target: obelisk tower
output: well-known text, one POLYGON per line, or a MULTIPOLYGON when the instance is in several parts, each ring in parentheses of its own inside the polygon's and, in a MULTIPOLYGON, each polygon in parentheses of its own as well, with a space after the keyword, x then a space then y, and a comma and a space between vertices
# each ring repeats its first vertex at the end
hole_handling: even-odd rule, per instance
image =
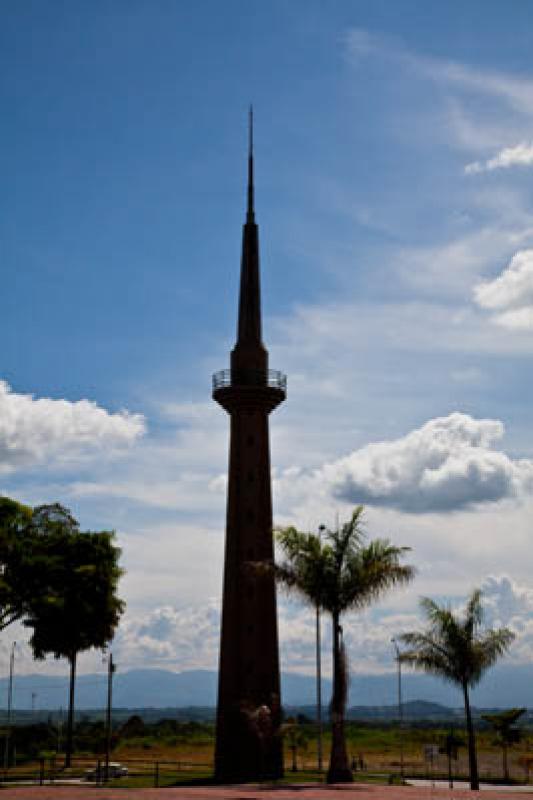
POLYGON ((237 340, 231 355, 231 368, 213 375, 213 398, 230 414, 230 442, 223 596, 215 761, 215 777, 221 781, 241 781, 281 776, 283 771, 281 738, 277 734, 280 722, 280 686, 275 581, 271 571, 258 568, 261 562, 271 565, 273 558, 272 514, 269 433, 269 414, 286 396, 286 376, 268 369, 268 353, 262 341, 258 233, 254 212, 253 121, 250 110, 247 211, 243 232, 237 340))

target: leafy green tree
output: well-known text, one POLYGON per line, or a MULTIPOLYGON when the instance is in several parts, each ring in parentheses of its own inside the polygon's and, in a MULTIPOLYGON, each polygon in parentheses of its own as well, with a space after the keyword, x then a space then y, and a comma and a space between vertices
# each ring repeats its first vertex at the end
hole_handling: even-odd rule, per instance
POLYGON ((366 544, 362 526, 363 507, 359 506, 354 511, 350 520, 334 532, 324 528, 322 538, 316 534, 300 532, 293 527, 277 530, 277 538, 286 559, 274 568, 279 581, 331 615, 333 639, 333 690, 331 703, 332 743, 327 779, 329 783, 353 780, 346 749, 344 723, 348 684, 348 666, 340 621, 343 614, 349 611, 362 609, 395 585, 408 583, 414 577, 414 568, 400 562, 409 548, 393 546, 389 541, 377 539, 366 544))
POLYGON ((291 768, 291 772, 297 772, 297 754, 298 750, 307 750, 307 736, 305 731, 301 726, 297 718, 293 717, 288 717, 282 725, 279 733, 284 737, 291 752, 292 761, 291 768))
POLYGON ((122 739, 138 738, 144 736, 146 732, 146 726, 142 718, 138 715, 132 715, 124 722, 119 731, 119 737, 122 739))
POLYGON ((482 629, 483 613, 480 590, 476 588, 468 599, 465 612, 462 618, 452 612, 449 607, 441 606, 429 598, 422 598, 421 606, 429 624, 426 631, 405 633, 400 638, 409 649, 402 653, 401 659, 415 668, 439 676, 461 688, 464 702, 468 741, 470 780, 471 789, 475 790, 479 788, 475 735, 470 706, 469 689, 478 683, 486 670, 490 667, 507 651, 515 636, 509 629, 482 629))
POLYGON ((51 653, 57 658, 64 657, 68 659, 70 667, 69 709, 67 727, 65 766, 71 765, 76 667, 78 653, 94 647, 103 649, 112 639, 125 605, 117 596, 118 582, 122 573, 118 563, 120 551, 113 543, 114 534, 110 532, 81 532, 76 521, 67 509, 56 504, 35 509, 32 521, 33 533, 39 540, 39 555, 46 567, 46 584, 41 596, 32 601, 30 614, 25 623, 33 630, 30 642, 35 658, 42 659, 51 653))
POLYGON ((0 630, 4 629, 13 622, 22 618, 27 610, 28 601, 38 588, 36 582, 39 572, 34 561, 32 544, 28 529, 32 516, 31 508, 6 497, 0 497, 0 630))
POLYGON ((486 714, 482 715, 482 719, 489 723, 496 734, 495 743, 502 748, 502 761, 504 780, 508 782, 510 781, 508 762, 508 749, 520 741, 522 733, 521 729, 514 725, 525 712, 526 708, 513 708, 498 713, 486 714))

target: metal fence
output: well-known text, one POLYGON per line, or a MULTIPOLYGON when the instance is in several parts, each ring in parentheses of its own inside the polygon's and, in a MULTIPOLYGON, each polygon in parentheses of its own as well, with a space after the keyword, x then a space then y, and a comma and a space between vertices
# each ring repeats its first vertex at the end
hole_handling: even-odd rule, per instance
POLYGON ((41 758, 34 761, 0 770, 0 785, 16 783, 27 783, 37 785, 63 784, 92 786, 105 784, 112 781, 118 783, 138 779, 145 785, 157 787, 171 783, 186 780, 188 775, 192 777, 200 773, 210 774, 213 768, 213 764, 178 760, 161 760, 134 758, 120 758, 120 764, 127 769, 127 774, 119 777, 111 766, 107 775, 105 757, 73 757, 71 768, 65 769, 63 758, 41 758))
MULTIPOLYGON (((114 754, 113 764, 117 758, 129 772, 120 779, 112 774, 106 779, 106 762, 104 756, 74 757, 70 769, 64 769, 64 757, 41 758, 0 771, 0 785, 15 783, 44 784, 70 784, 90 786, 101 785, 114 781, 115 785, 138 780, 141 785, 157 787, 213 775, 213 761, 195 761, 130 757, 114 754)), ((402 765, 397 752, 383 753, 363 753, 355 751, 349 753, 350 764, 355 775, 361 779, 381 777, 386 780, 399 782, 403 770, 404 778, 419 778, 428 780, 449 781, 450 774, 454 780, 468 780, 468 765, 467 754, 464 750, 449 766, 447 757, 442 753, 427 760, 422 752, 406 754, 402 765)), ((525 784, 530 784, 530 773, 533 769, 533 753, 518 750, 509 757, 510 778, 525 784)), ((499 755, 496 751, 491 760, 479 758, 479 779, 484 782, 500 782, 503 776, 499 755)), ((309 747, 298 751, 296 758, 298 771, 316 775, 316 779, 320 780, 324 776, 319 772, 314 748, 309 747)), ((290 778, 292 757, 287 753, 285 759, 285 777, 290 778)))
POLYGON ((226 369, 218 371, 214 374, 212 379, 213 391, 233 386, 247 386, 260 387, 264 386, 277 389, 285 393, 287 388, 287 380, 286 375, 279 371, 275 370, 226 369))

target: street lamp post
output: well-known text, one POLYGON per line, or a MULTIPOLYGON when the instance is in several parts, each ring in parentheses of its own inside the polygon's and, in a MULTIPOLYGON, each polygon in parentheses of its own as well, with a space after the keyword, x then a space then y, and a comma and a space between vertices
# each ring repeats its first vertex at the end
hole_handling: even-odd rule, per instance
MULTIPOLYGON (((318 769, 319 773, 323 773, 323 757, 322 734, 322 695, 321 672, 321 636, 320 613, 320 605, 317 601, 316 610, 316 677, 317 683, 316 687, 317 705, 317 753, 318 769)), ((320 525, 318 530, 319 542, 321 539, 321 534, 325 527, 324 525, 320 525)))
POLYGON ((401 660, 401 654, 396 640, 393 638, 391 640, 395 650, 397 664, 398 694, 398 710, 399 720, 400 742, 400 775, 403 784, 404 776, 404 756, 403 733, 403 715, 402 692, 401 660))
POLYGON ((109 653, 108 664, 108 685, 107 700, 106 723, 106 749, 105 772, 105 781, 109 781, 109 770, 111 743, 112 725, 112 687, 113 675, 116 669, 116 666, 113 661, 112 653, 109 653))
POLYGON ((321 656, 320 641, 321 637, 320 628, 320 609, 317 603, 316 612, 316 676, 317 684, 316 688, 317 702, 317 750, 318 770, 321 774, 323 770, 322 737, 322 717, 321 678, 321 656))
POLYGON ((11 720, 12 698, 13 685, 14 667, 15 654, 16 640, 12 644, 10 658, 9 678, 8 691, 7 720, 4 753, 4 770, 7 770, 9 765, 9 744, 11 732, 11 720))
POLYGON ((61 753, 61 739, 62 735, 63 715, 63 707, 61 706, 58 713, 57 734, 57 754, 61 753))

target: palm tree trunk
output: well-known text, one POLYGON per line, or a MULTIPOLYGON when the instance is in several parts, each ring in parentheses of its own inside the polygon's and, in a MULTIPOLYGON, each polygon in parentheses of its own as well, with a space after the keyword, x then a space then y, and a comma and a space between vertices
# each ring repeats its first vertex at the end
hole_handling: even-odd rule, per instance
POLYGON ((67 726, 67 731, 65 753, 65 767, 69 768, 71 764, 73 745, 74 704, 75 683, 76 673, 77 652, 74 652, 69 656, 70 670, 69 703, 67 726))
POLYGON ((468 685, 463 682, 463 690, 468 741, 469 768, 470 774, 470 786, 471 790, 479 790, 479 784, 476 750, 475 735, 471 713, 468 690, 468 685))
POLYGON ((353 776, 349 766, 344 731, 345 699, 345 682, 344 667, 341 654, 341 637, 338 612, 333 612, 332 616, 333 630, 333 694, 331 704, 332 741, 329 767, 327 775, 327 783, 353 782, 353 776))

